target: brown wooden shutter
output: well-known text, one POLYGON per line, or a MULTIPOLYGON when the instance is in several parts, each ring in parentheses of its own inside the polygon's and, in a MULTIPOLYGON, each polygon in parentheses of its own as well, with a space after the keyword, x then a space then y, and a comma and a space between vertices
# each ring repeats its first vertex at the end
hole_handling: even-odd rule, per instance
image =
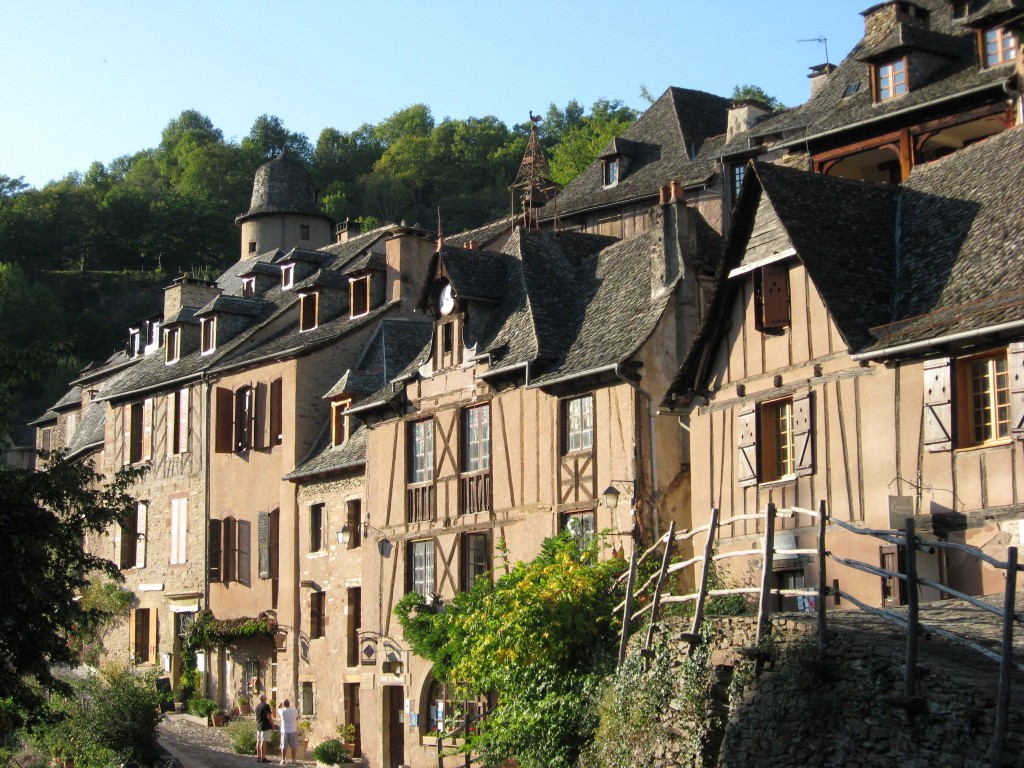
POLYGON ((151 397, 144 400, 142 405, 143 411, 142 415, 143 421, 142 460, 151 460, 153 453, 153 429, 154 401, 151 397))
POLYGON ((283 380, 279 378, 272 381, 270 388, 270 440, 272 445, 278 445, 282 443, 283 439, 283 415, 282 411, 283 399, 283 380))
POLYGON ((134 511, 129 514, 121 528, 121 533, 119 551, 119 564, 121 568, 129 568, 133 567, 136 561, 136 536, 135 526, 136 514, 134 511))
POLYGON ((222 580, 222 571, 221 567, 222 551, 222 520, 210 519, 208 526, 208 577, 211 582, 218 582, 222 580))
POLYGON ((251 586, 251 522, 244 520, 238 520, 237 525, 237 581, 244 586, 251 586))
POLYGON ((952 447, 952 409, 951 364, 950 358, 940 358, 924 362, 924 445, 929 452, 949 451, 952 447))
POLYGON ((1009 345, 1009 374, 1011 433, 1013 437, 1019 440, 1024 440, 1024 342, 1015 342, 1009 345))
POLYGON ((271 536, 271 528, 270 513, 266 512, 260 512, 258 516, 258 577, 261 579, 269 579, 271 575, 270 546, 271 536))
POLYGON ((222 453, 231 453, 233 448, 233 415, 234 401, 233 394, 230 389, 218 387, 216 391, 216 419, 215 452, 222 453))
POLYGON ((797 476, 814 474, 813 408, 812 392, 806 392, 802 394, 795 394, 793 398, 793 428, 794 450, 794 471, 797 476))
POLYGON ((751 405, 737 415, 738 437, 737 480, 741 486, 752 486, 757 484, 757 411, 755 406, 751 405))
POLYGON ((253 427, 253 434, 252 439, 254 447, 258 449, 264 449, 269 447, 267 410, 268 402, 268 386, 263 383, 257 383, 254 388, 253 427))
POLYGON ((768 264, 762 268, 762 276, 763 324, 766 329, 783 328, 789 326, 790 322, 788 277, 788 268, 784 263, 768 264))
POLYGON ((222 521, 223 540, 221 564, 222 578, 225 583, 237 580, 237 526, 234 518, 228 517, 222 521))

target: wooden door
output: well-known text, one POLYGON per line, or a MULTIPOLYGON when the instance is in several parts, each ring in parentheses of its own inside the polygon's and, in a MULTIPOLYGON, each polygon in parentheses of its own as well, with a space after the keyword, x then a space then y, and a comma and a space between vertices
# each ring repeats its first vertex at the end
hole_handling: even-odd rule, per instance
POLYGON ((385 705, 385 743, 388 749, 384 762, 385 768, 400 768, 404 763, 404 688, 400 686, 385 686, 385 705))
MULTIPOLYGON (((882 604, 887 607, 903 605, 907 604, 906 587, 906 581, 893 577, 881 577, 882 604)), ((884 545, 880 548, 880 565, 884 570, 905 572, 905 563, 904 548, 893 545, 884 545)))

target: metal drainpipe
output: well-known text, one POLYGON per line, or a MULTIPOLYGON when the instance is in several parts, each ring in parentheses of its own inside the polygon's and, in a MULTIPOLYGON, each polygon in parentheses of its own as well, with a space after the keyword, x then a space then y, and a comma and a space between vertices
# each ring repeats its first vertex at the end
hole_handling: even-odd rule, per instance
POLYGON ((627 384, 645 398, 649 423, 649 448, 651 459, 652 514, 653 532, 655 540, 660 537, 660 525, 658 513, 659 489, 658 485, 657 458, 655 448, 655 433, 654 429, 655 411, 653 405, 653 397, 635 382, 625 377, 620 370, 621 364, 616 364, 614 371, 616 377, 627 384))

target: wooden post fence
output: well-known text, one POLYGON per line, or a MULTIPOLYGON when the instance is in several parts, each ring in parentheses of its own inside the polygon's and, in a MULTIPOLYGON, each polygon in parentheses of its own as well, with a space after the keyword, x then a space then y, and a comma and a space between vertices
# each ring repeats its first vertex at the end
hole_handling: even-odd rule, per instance
POLYGON ((631 547, 630 562, 625 591, 623 618, 617 666, 621 667, 625 659, 630 629, 632 611, 633 593, 638 556, 637 547, 638 541, 636 524, 634 523, 631 536, 631 547))
POLYGON ((1011 674, 1013 663, 1013 628, 1016 603, 1016 578, 1018 567, 1018 547, 1009 547, 1007 554, 1007 565, 1004 603, 1002 642, 996 722, 993 743, 992 768, 1002 768, 1002 763, 1009 717, 1011 674))
POLYGON ((772 502, 768 502, 765 514, 765 529, 762 578, 757 629, 757 642, 759 646, 770 627, 770 613, 771 583, 773 571, 774 533, 776 514, 776 505, 772 502))
MULTIPOLYGON (((905 534, 906 538, 905 557, 906 562, 907 616, 908 620, 905 671, 905 695, 908 704, 917 696, 916 681, 918 650, 919 616, 918 582, 917 578, 915 525, 913 517, 908 517, 905 522, 905 534)), ((912 710, 908 709, 908 716, 912 719, 912 710)))
POLYGON ((665 547, 661 569, 652 600, 651 616, 647 631, 644 649, 649 650, 652 644, 653 636, 659 616, 661 595, 665 579, 671 558, 672 547, 675 536, 675 521, 670 521, 669 528, 665 538, 665 547))
POLYGON ((827 646, 826 600, 827 586, 826 559, 826 501, 820 500, 818 508, 817 531, 818 584, 817 589, 817 629, 819 654, 824 656, 827 646))
MULTIPOLYGON (((706 601, 710 572, 719 517, 719 508, 712 508, 710 523, 708 529, 703 558, 703 566, 691 629, 691 635, 695 636, 699 635, 703 618, 704 609, 706 601)), ((690 654, 692 655, 696 647, 695 643, 690 644, 690 654)))

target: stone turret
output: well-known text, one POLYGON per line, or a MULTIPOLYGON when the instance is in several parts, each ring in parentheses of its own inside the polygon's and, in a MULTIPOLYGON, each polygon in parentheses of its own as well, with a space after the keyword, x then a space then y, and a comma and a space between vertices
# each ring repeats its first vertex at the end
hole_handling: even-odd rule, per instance
POLYGON ((241 228, 241 260, 277 249, 287 252, 294 248, 314 250, 332 243, 334 221, 318 210, 317 193, 311 177, 301 160, 286 151, 263 165, 256 171, 250 209, 236 218, 236 222, 241 228))

